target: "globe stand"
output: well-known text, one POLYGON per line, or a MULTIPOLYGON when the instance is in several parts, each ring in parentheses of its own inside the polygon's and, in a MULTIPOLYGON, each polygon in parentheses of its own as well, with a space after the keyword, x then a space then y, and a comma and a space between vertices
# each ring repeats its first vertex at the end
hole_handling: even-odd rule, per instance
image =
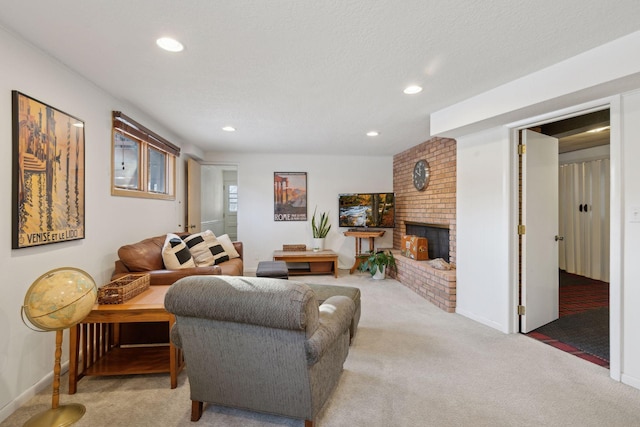
POLYGON ((79 404, 59 405, 59 396, 63 330, 76 325, 84 319, 91 311, 97 299, 97 287, 92 277, 82 270, 71 267, 65 267, 52 270, 39 277, 27 291, 21 313, 22 320, 27 327, 37 332, 56 331, 56 339, 52 408, 29 419, 24 425, 30 427, 59 427, 68 426, 79 420, 85 413, 85 407, 79 404), (25 315, 29 322, 25 322, 25 315))
POLYGON ((56 330, 56 345, 54 371, 53 391, 52 402, 52 408, 31 417, 24 425, 24 427, 61 427, 71 425, 79 420, 84 414, 86 410, 84 405, 80 404, 75 404, 59 405, 59 395, 60 381, 61 361, 63 330, 56 330))

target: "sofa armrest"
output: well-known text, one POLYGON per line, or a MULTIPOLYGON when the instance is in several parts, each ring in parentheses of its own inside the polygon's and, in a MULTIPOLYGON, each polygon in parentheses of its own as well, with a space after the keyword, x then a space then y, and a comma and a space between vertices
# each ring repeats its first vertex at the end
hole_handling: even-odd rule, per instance
POLYGON ((241 260, 242 259, 243 261, 243 243, 238 241, 234 242, 232 242, 234 246, 234 247, 238 253, 241 260))
POLYGON ((318 362, 326 350, 337 339, 343 334, 348 331, 355 311, 355 305, 352 299, 344 296, 332 296, 319 306, 319 325, 317 329, 309 339, 305 343, 305 347, 307 359, 307 364, 310 366, 318 362))
POLYGON ((121 276, 125 274, 129 274, 130 272, 129 270, 123 262, 119 259, 115 261, 115 270, 113 274, 113 276, 121 276))
POLYGON ((170 341, 178 348, 182 349, 182 342, 179 330, 178 324, 174 323, 170 330, 170 341))

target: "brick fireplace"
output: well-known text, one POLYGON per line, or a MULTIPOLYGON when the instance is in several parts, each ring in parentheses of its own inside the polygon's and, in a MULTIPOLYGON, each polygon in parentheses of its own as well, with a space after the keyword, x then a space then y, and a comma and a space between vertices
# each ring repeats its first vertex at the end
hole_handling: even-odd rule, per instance
MULTIPOLYGON (((396 279, 445 311, 454 312, 456 300, 456 270, 439 270, 430 266, 427 261, 416 261, 400 255, 399 248, 403 234, 414 234, 411 227, 416 225, 446 230, 448 234, 448 257, 439 252, 438 256, 455 265, 456 261, 456 141, 448 138, 433 138, 394 156, 393 171, 393 184, 396 197, 396 226, 394 230, 393 242, 398 267, 396 279), (430 168, 430 176, 427 188, 420 192, 413 186, 412 175, 414 166, 418 160, 426 159, 430 168), (407 233, 408 226, 412 233, 407 233)), ((442 242, 442 233, 429 237, 429 246, 434 238, 442 242)))

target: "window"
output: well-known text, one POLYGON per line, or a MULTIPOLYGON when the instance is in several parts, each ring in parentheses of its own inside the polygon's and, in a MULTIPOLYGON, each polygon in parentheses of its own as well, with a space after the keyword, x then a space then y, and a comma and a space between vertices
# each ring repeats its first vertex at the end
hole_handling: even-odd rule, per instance
POLYGON ((140 180, 138 179, 140 158, 140 143, 127 137, 119 132, 114 131, 114 168, 113 172, 114 180, 114 187, 135 190, 140 190, 139 186, 140 180))
POLYGON ((120 112, 113 111, 112 195, 121 196, 166 199, 175 200, 176 160, 180 153, 180 149, 168 141, 144 127, 120 112))
POLYGON ((228 211, 230 212, 237 213, 238 203, 238 186, 236 185, 229 185, 228 188, 228 211))
POLYGON ((167 162, 168 156, 164 153, 149 146, 148 151, 149 155, 148 170, 148 192, 165 194, 166 190, 166 180, 167 162))

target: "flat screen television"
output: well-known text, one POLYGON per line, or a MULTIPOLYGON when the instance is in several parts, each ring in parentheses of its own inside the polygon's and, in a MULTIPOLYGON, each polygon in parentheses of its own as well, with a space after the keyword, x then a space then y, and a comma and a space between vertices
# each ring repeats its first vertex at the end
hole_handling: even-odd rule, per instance
POLYGON ((394 193, 353 193, 349 194, 339 194, 339 227, 366 228, 364 227, 381 228, 393 228, 395 225, 395 197, 394 193))

